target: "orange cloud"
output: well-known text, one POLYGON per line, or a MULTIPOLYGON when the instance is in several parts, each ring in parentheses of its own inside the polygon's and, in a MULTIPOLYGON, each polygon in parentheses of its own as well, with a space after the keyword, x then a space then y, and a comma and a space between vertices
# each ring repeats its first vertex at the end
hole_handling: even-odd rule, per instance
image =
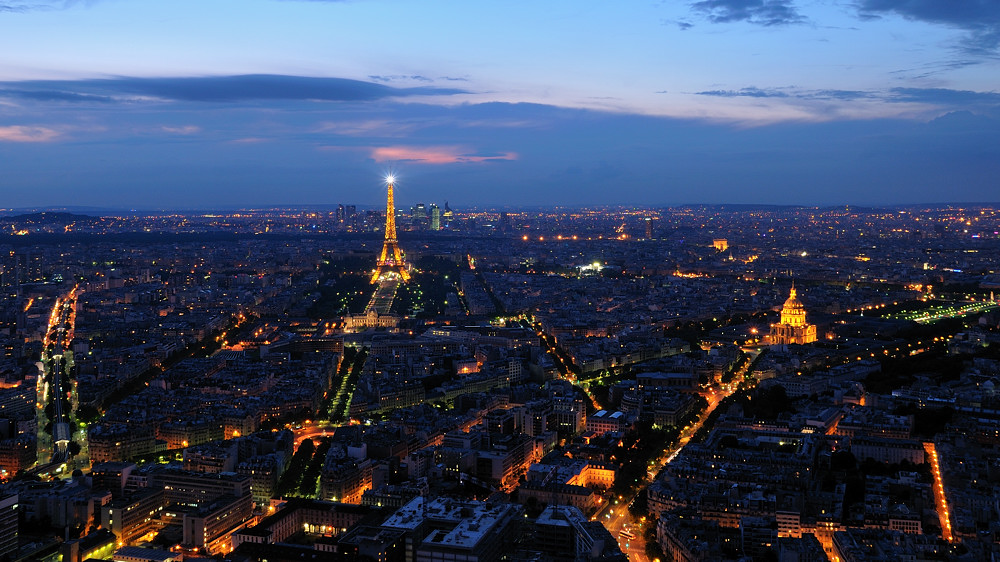
POLYGON ((435 164, 470 163, 504 160, 513 160, 517 158, 517 154, 512 152, 485 156, 476 154, 457 146, 434 146, 426 147, 393 146, 373 148, 371 156, 376 162, 395 161, 407 161, 416 163, 435 164))
POLYGON ((0 126, 0 141, 19 142, 45 142, 52 141, 61 134, 57 131, 43 127, 19 126, 0 126))

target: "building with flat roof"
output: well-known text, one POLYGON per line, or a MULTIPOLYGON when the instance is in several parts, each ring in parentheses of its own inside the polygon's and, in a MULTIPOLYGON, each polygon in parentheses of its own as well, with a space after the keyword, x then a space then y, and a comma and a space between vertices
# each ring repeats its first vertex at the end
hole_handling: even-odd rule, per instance
POLYGON ((115 550, 112 558, 113 562, 178 562, 183 560, 183 555, 179 553, 164 550, 133 546, 127 546, 115 550))
POLYGON ((586 430, 600 435, 609 432, 622 432, 630 425, 626 416, 623 412, 615 411, 600 410, 592 416, 588 417, 585 422, 586 430))
POLYGON ((295 533, 302 531, 310 535, 337 536, 369 517, 373 512, 372 507, 324 501, 290 498, 282 508, 266 517, 253 527, 238 530, 233 534, 232 541, 234 549, 244 543, 265 544, 274 544, 282 542, 295 533))
POLYGON ((628 559, 621 551, 615 538, 599 523, 590 521, 577 507, 562 505, 549 505, 539 516, 535 522, 535 548, 557 561, 575 562, 580 561, 619 561, 624 562, 628 559))
POLYGON ((164 492, 160 489, 154 488, 139 492, 128 498, 115 499, 101 509, 101 526, 113 532, 122 546, 131 545, 143 536, 157 528, 157 521, 164 507, 164 492))
POLYGON ((391 515, 380 527, 387 529, 396 529, 406 532, 406 558, 418 562, 448 560, 463 560, 473 562, 490 562, 501 559, 516 531, 522 511, 520 506, 504 503, 467 502, 446 498, 426 499, 419 496, 391 515))
POLYGON ((154 482, 163 486, 165 498, 168 503, 195 504, 213 501, 218 498, 227 495, 238 497, 251 495, 251 476, 229 472, 213 473, 200 473, 174 469, 166 469, 151 474, 150 479, 154 482))
POLYGON ((72 539, 62 543, 60 550, 63 562, 81 562, 91 559, 105 559, 115 552, 117 542, 115 536, 110 530, 100 529, 80 538, 72 539))

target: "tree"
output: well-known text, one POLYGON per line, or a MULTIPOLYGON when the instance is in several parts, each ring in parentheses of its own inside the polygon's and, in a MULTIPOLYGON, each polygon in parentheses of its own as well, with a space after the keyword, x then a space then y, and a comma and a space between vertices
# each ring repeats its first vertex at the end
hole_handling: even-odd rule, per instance
POLYGON ((744 403, 744 410, 748 415, 758 419, 767 420, 775 420, 782 412, 793 412, 796 410, 791 405, 788 398, 786 390, 782 385, 773 385, 762 391, 758 391, 753 398, 749 398, 744 403))
POLYGON ((101 416, 100 410, 89 404, 80 404, 76 412, 76 415, 79 421, 89 424, 98 421, 101 416))
POLYGON ((315 448, 314 443, 309 439, 305 439, 293 456, 291 460, 288 468, 282 476, 276 488, 275 493, 276 497, 281 497, 296 489, 306 467, 314 452, 315 448))
POLYGON ((645 551, 646 555, 649 560, 663 560, 665 556, 659 544, 656 539, 656 527, 655 520, 652 520, 645 530, 644 534, 645 544, 645 551))
POLYGON ((644 515, 648 512, 648 495, 644 487, 636 496, 634 500, 628 505, 629 512, 634 516, 638 517, 644 515))

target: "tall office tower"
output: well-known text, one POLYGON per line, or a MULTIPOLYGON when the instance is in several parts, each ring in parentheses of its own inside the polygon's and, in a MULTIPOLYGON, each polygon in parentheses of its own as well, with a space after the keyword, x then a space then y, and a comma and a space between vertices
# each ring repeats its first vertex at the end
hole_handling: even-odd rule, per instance
POLYGON ((411 210, 411 218, 416 222, 425 220, 427 217, 427 209, 424 203, 417 203, 411 210))
POLYGON ((644 218, 645 226, 645 239, 652 239, 653 237, 652 219, 649 217, 644 218))
POLYGON ((345 217, 345 209, 343 204, 339 204, 336 213, 336 219, 338 223, 343 224, 345 217))
POLYGON ((430 209, 430 229, 433 231, 437 231, 441 229, 441 209, 435 204, 431 204, 430 209))
POLYGON ((395 219, 396 212, 394 200, 394 177, 390 175, 386 179, 388 188, 387 197, 384 244, 376 268, 373 272, 370 282, 376 283, 382 276, 393 272, 399 275, 404 282, 409 280, 410 275, 406 268, 401 251, 398 246, 395 219))
POLYGON ((509 215, 505 212, 501 212, 500 217, 500 229, 502 233, 508 233, 512 231, 512 223, 509 215))

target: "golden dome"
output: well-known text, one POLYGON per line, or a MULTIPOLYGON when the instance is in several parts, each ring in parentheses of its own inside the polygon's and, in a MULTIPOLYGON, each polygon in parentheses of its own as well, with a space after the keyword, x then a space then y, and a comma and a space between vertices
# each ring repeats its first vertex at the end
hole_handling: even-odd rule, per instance
POLYGON ((797 292, 793 283, 789 297, 784 303, 780 316, 780 323, 772 325, 768 340, 771 345, 804 344, 816 341, 816 325, 806 324, 806 311, 802 302, 797 299, 797 292))
POLYGON ((797 298, 797 293, 793 285, 789 297, 784 304, 780 315, 782 324, 793 326, 804 326, 806 323, 806 313, 804 305, 797 298))
POLYGON ((791 310, 792 309, 804 309, 804 305, 797 298, 797 292, 793 285, 791 289, 789 298, 784 302, 783 308, 791 310))

